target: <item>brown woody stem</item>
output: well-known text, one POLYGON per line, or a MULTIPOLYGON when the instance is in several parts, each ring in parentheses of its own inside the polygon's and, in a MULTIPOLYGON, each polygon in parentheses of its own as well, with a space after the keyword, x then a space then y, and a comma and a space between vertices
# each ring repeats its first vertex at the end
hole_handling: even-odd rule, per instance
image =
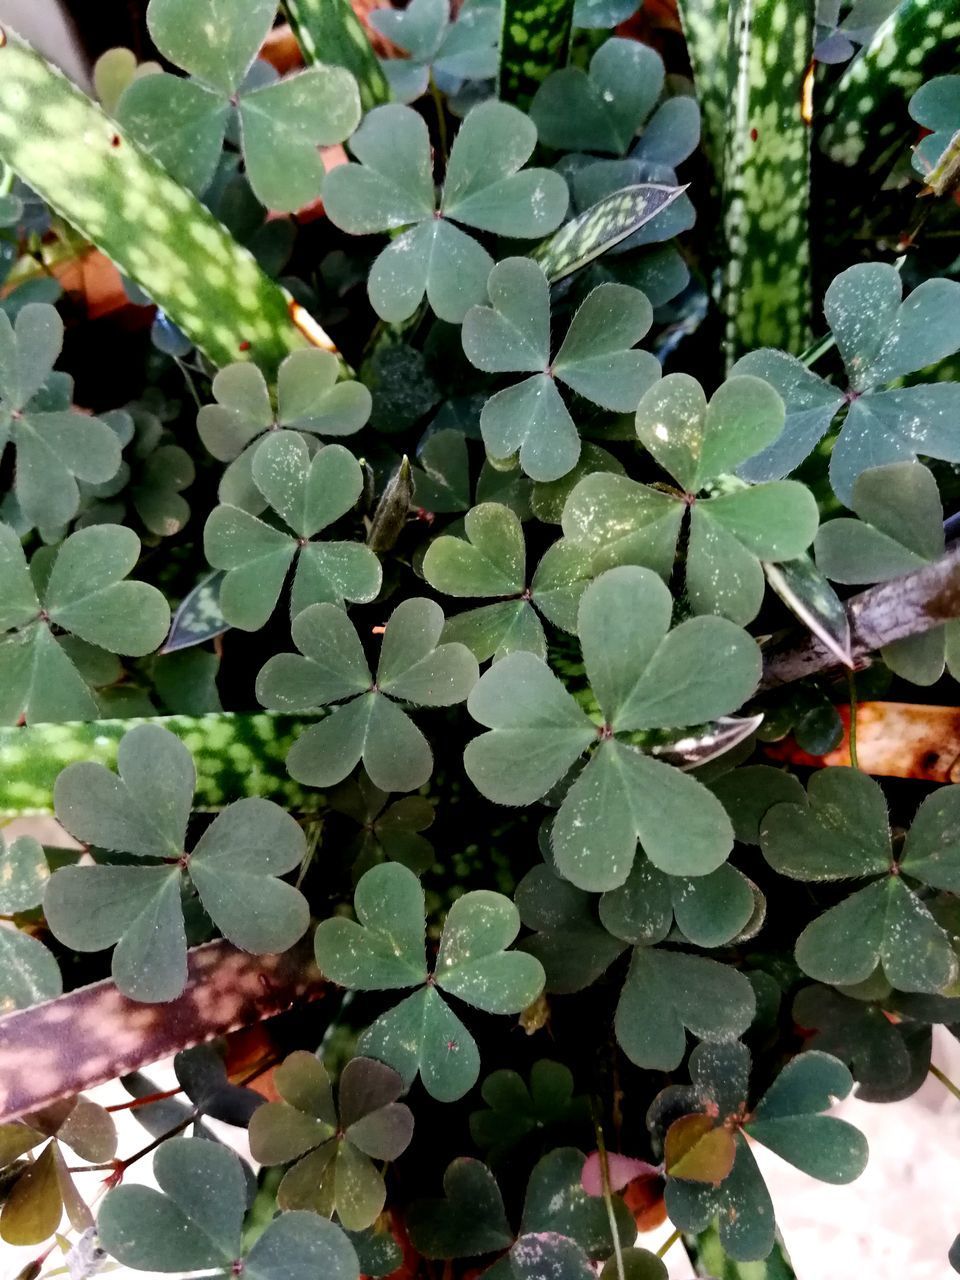
MULTIPOLYGON (((936 562, 912 573, 875 586, 849 599, 846 604, 850 624, 852 657, 856 666, 864 666, 871 653, 897 640, 924 633, 960 615, 960 546, 954 546, 936 562)), ((819 639, 807 632, 793 631, 764 650, 764 670, 760 688, 766 690, 836 668, 839 664, 836 657, 819 639)))

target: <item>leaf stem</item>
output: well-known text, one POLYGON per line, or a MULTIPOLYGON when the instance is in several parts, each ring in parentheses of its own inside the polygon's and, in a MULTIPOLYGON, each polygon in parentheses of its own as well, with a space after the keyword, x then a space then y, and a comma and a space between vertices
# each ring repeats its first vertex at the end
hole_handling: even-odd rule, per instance
POLYGON ((429 79, 429 90, 436 109, 438 132, 444 168, 446 167, 449 152, 447 127, 445 113, 442 98, 431 71, 429 79))
POLYGON ((130 1110, 174 1097, 183 1091, 181 1086, 169 1090, 156 1092, 132 1099, 125 1102, 112 1105, 105 1108, 109 1113, 130 1110))
POLYGON ((848 746, 851 765, 854 769, 859 769, 857 746, 857 715, 858 705, 854 671, 848 668, 847 675, 849 698, 849 713, 848 746))
POLYGON ((659 1258, 663 1258, 669 1250, 681 1237, 681 1232, 679 1228, 674 1230, 670 1236, 666 1240, 657 1251, 656 1256, 659 1258))
POLYGON ((612 1240, 618 1280, 625 1280, 625 1275, 623 1258, 613 1203, 608 1159, 601 1122, 594 1110, 594 1124, 603 1193, 612 1240))
POLYGON ((929 1069, 929 1073, 939 1080, 950 1093, 960 1101, 960 1088, 940 1069, 931 1062, 929 1069))

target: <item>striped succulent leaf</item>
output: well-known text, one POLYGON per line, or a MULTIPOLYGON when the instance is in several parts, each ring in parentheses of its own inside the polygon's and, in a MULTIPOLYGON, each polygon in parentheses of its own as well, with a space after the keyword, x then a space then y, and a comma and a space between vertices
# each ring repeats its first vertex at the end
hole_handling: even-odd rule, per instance
POLYGON ((303 314, 310 337, 319 345, 333 345, 287 293, 262 272, 251 253, 236 242, 225 228, 157 163, 143 153, 115 123, 60 72, 13 35, 0 31, 0 158, 68 222, 113 260, 216 365, 250 358, 271 377, 286 354, 309 344, 296 319, 303 314))
POLYGON ((306 724, 317 721, 270 713, 248 714, 219 713, 197 717, 179 716, 58 723, 0 729, 0 816, 53 813, 53 788, 60 770, 77 761, 93 761, 115 769, 118 743, 128 730, 141 723, 154 723, 175 733, 192 752, 197 772, 194 808, 204 811, 219 810, 240 797, 257 796, 276 802, 295 812, 312 812, 323 806, 323 796, 315 790, 304 788, 291 779, 284 764, 288 751, 306 724))
POLYGON ((679 0, 679 14, 685 36, 703 121, 702 138, 704 149, 719 179, 722 175, 728 101, 727 63, 729 0, 679 0))
POLYGON ((561 227, 553 236, 538 247, 531 256, 540 262, 550 282, 554 283, 589 263, 651 221, 674 202, 687 188, 660 184, 641 184, 620 189, 610 194, 561 227))
POLYGON ((367 111, 390 100, 391 94, 387 80, 360 20, 348 0, 284 0, 283 7, 306 64, 320 63, 342 66, 352 73, 358 84, 363 110, 367 111))
POLYGON ((922 83, 936 75, 949 73, 960 68, 960 0, 903 0, 895 11, 879 28, 871 41, 849 65, 818 114, 821 130, 818 144, 831 160, 848 167, 857 166, 861 173, 872 172, 891 159, 897 149, 913 138, 916 129, 908 114, 909 101, 922 83))
POLYGON ((798 355, 808 343, 811 306, 808 225, 810 174, 810 126, 806 100, 814 34, 814 0, 732 0, 730 10, 729 95, 723 179, 724 230, 726 243, 722 304, 726 320, 726 351, 730 363, 743 353, 761 346, 775 346, 798 355))
POLYGON ((551 72, 567 64, 573 20, 574 0, 503 0, 498 89, 500 99, 526 110, 536 90, 551 72))

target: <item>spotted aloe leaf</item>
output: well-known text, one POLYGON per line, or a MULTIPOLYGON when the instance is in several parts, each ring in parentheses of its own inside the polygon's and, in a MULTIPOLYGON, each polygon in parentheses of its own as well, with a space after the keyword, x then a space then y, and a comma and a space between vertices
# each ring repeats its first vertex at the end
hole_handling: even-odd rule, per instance
POLYGON ((949 939, 919 895, 919 887, 947 888, 960 882, 959 789, 945 786, 922 803, 898 858, 893 855, 885 800, 877 783, 855 770, 837 768, 819 771, 811 780, 806 804, 783 803, 768 810, 761 823, 761 842, 765 857, 780 874, 806 881, 859 880, 865 885, 816 917, 800 934, 795 952, 801 968, 819 981, 847 986, 868 979, 881 966, 885 977, 903 991, 940 992, 955 980, 958 964, 949 939))
POLYGON ((464 759, 467 773, 484 796, 503 804, 530 804, 559 782, 592 746, 596 746, 587 765, 566 794, 553 827, 552 840, 557 869, 577 886, 594 891, 616 888, 628 879, 639 840, 653 863, 671 874, 703 876, 723 863, 732 844, 732 831, 716 800, 691 777, 643 753, 625 735, 633 731, 707 720, 737 708, 750 696, 760 673, 755 643, 728 620, 716 618, 691 619, 670 632, 671 597, 662 582, 650 571, 628 565, 602 574, 582 595, 577 626, 588 677, 605 723, 598 728, 544 663, 530 654, 517 653, 500 660, 482 678, 467 702, 471 715, 490 730, 468 744, 464 759), (707 672, 692 657, 692 646, 703 644, 725 660, 707 672), (657 794, 657 820, 652 822, 649 795, 657 794))
POLYGON ((809 224, 810 190, 810 121, 805 116, 807 98, 805 87, 813 49, 816 0, 755 4, 750 0, 730 0, 728 20, 731 81, 727 87, 731 105, 727 111, 722 185, 726 244, 722 303, 725 317, 728 363, 756 346, 771 345, 799 354, 808 345, 811 316, 809 224), (769 75, 771 60, 779 67, 776 78, 769 75))
POLYGON ((567 62, 576 6, 572 0, 550 0, 531 6, 528 0, 505 0, 502 15, 497 90, 500 98, 526 111, 539 88, 548 76, 567 62))
POLYGON ((362 108, 366 112, 390 99, 390 88, 359 17, 348 0, 283 0, 283 7, 305 59, 309 65, 320 63, 337 65, 344 68, 353 75, 357 83, 362 108))
POLYGON ((117 751, 118 774, 90 761, 70 765, 58 776, 55 797, 58 818, 73 836, 100 849, 130 855, 128 864, 62 867, 52 875, 44 895, 44 912, 54 934, 76 951, 100 951, 115 946, 112 969, 118 988, 133 999, 154 1003, 172 999, 182 992, 188 972, 181 894, 183 877, 188 876, 205 909, 226 937, 241 949, 260 954, 287 950, 308 926, 308 904, 299 892, 278 878, 301 863, 306 849, 303 833, 293 818, 275 804, 251 796, 228 806, 205 831, 190 853, 184 851, 197 774, 189 751, 175 736, 157 725, 140 725, 125 735, 117 751))
POLYGON ((704 146, 719 178, 722 172, 726 133, 726 118, 729 105, 727 76, 728 66, 728 28, 729 0, 681 0, 678 9, 694 76, 698 99, 704 119, 704 146))
POLYGON ((326 787, 343 781, 361 759, 372 782, 384 792, 417 790, 431 775, 434 760, 429 744, 402 705, 447 706, 463 701, 478 678, 477 660, 462 643, 440 643, 444 622, 443 611, 432 601, 413 597, 399 604, 385 627, 376 681, 371 675, 358 634, 342 609, 326 602, 306 608, 293 620, 292 635, 300 653, 274 655, 262 669, 257 680, 257 696, 264 705, 277 710, 310 710, 339 703, 327 718, 307 729, 295 742, 287 761, 292 777, 308 785, 326 787))
POLYGON ((493 267, 487 285, 492 307, 474 307, 465 316, 462 334, 463 349, 471 363, 487 373, 517 372, 532 375, 490 396, 480 414, 480 429, 490 458, 504 458, 518 452, 521 469, 534 480, 550 482, 566 475, 577 463, 581 447, 577 429, 557 386, 557 381, 602 407, 623 412, 631 410, 645 390, 659 377, 659 363, 651 354, 633 349, 652 324, 652 309, 644 294, 617 284, 601 285, 590 293, 575 314, 560 347, 551 355, 549 285, 541 266, 525 258, 508 258, 493 267))
POLYGON ((360 1231, 370 1226, 381 1213, 387 1190, 373 1161, 393 1161, 407 1148, 413 1132, 413 1117, 408 1107, 397 1101, 404 1086, 397 1072, 377 1061, 353 1057, 340 1076, 338 1105, 334 1104, 332 1087, 324 1066, 312 1053, 296 1050, 276 1070, 274 1081, 281 1100, 260 1107, 250 1121, 251 1153, 262 1164, 273 1165, 295 1161, 277 1188, 278 1203, 283 1210, 309 1209, 331 1218, 335 1214, 348 1231, 360 1231))
POLYGON ((108 1193, 98 1214, 98 1229, 104 1248, 124 1266, 139 1270, 179 1272, 214 1269, 218 1271, 241 1270, 253 1280, 306 1280, 319 1272, 331 1280, 359 1280, 357 1255, 343 1228, 307 1210, 285 1213, 271 1221, 246 1252, 243 1246, 243 1222, 246 1205, 246 1182, 240 1158, 226 1146, 200 1138, 181 1138, 163 1143, 154 1156, 153 1171, 158 1188, 122 1185, 108 1193))
POLYGON ((250 252, 241 248, 206 210, 103 111, 39 56, 11 35, 0 50, 0 157, 51 206, 114 261, 218 365, 246 356, 272 376, 281 359, 291 351, 309 344, 290 314, 294 305, 288 294, 264 275, 250 252), (130 219, 135 204, 140 219, 151 218, 150 236, 141 235, 130 219))
POLYGON ((397 323, 412 315, 425 296, 438 318, 460 324, 470 306, 483 300, 493 260, 484 248, 456 224, 516 238, 538 238, 556 228, 566 212, 569 194, 562 178, 548 169, 522 169, 537 144, 536 128, 521 112, 503 102, 488 101, 468 111, 451 150, 438 209, 434 185, 430 141, 425 121, 407 106, 391 105, 372 110, 349 143, 358 164, 338 166, 328 177, 324 189, 325 208, 334 224, 352 234, 403 230, 373 263, 367 286, 373 307, 382 318, 397 323))
POLYGON ((454 1101, 470 1089, 479 1075, 479 1055, 475 1041, 443 996, 452 996, 488 1013, 517 1013, 533 1001, 543 988, 543 968, 533 956, 509 949, 521 926, 516 908, 505 896, 482 890, 467 892, 453 904, 447 916, 431 981, 425 954, 424 892, 415 874, 392 862, 370 869, 358 884, 355 896, 356 922, 337 917, 320 923, 315 936, 317 963, 326 977, 352 990, 401 990, 414 987, 418 990, 376 1020, 360 1037, 359 1052, 389 1064, 409 1086, 419 1073, 427 1092, 442 1101, 454 1101))

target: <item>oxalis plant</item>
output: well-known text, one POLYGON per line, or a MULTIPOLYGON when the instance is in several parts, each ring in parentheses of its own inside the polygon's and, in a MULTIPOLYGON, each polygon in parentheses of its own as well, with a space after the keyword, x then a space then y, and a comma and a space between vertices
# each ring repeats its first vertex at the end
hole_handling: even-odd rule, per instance
POLYGON ((954 750, 960 653, 960 270, 960 0, 867 2, 421 0, 355 12, 348 1, 149 0, 91 69, 89 97, 9 30, 0 31, 0 815, 18 824, 0 837, 0 1242, 22 1248, 20 1280, 87 1279, 112 1268, 281 1280, 663 1280, 684 1249, 698 1276, 789 1278, 790 1204, 766 1185, 779 1159, 830 1185, 856 1180, 869 1152, 839 1104, 905 1100, 932 1074, 950 1092, 939 1039, 960 1027, 960 797, 954 750), (116 1137, 118 1109, 143 1125, 143 1143, 116 1137), (109 1111, 86 1094, 115 1080, 109 1111), (172 1058, 175 1087, 151 1071, 172 1058))

